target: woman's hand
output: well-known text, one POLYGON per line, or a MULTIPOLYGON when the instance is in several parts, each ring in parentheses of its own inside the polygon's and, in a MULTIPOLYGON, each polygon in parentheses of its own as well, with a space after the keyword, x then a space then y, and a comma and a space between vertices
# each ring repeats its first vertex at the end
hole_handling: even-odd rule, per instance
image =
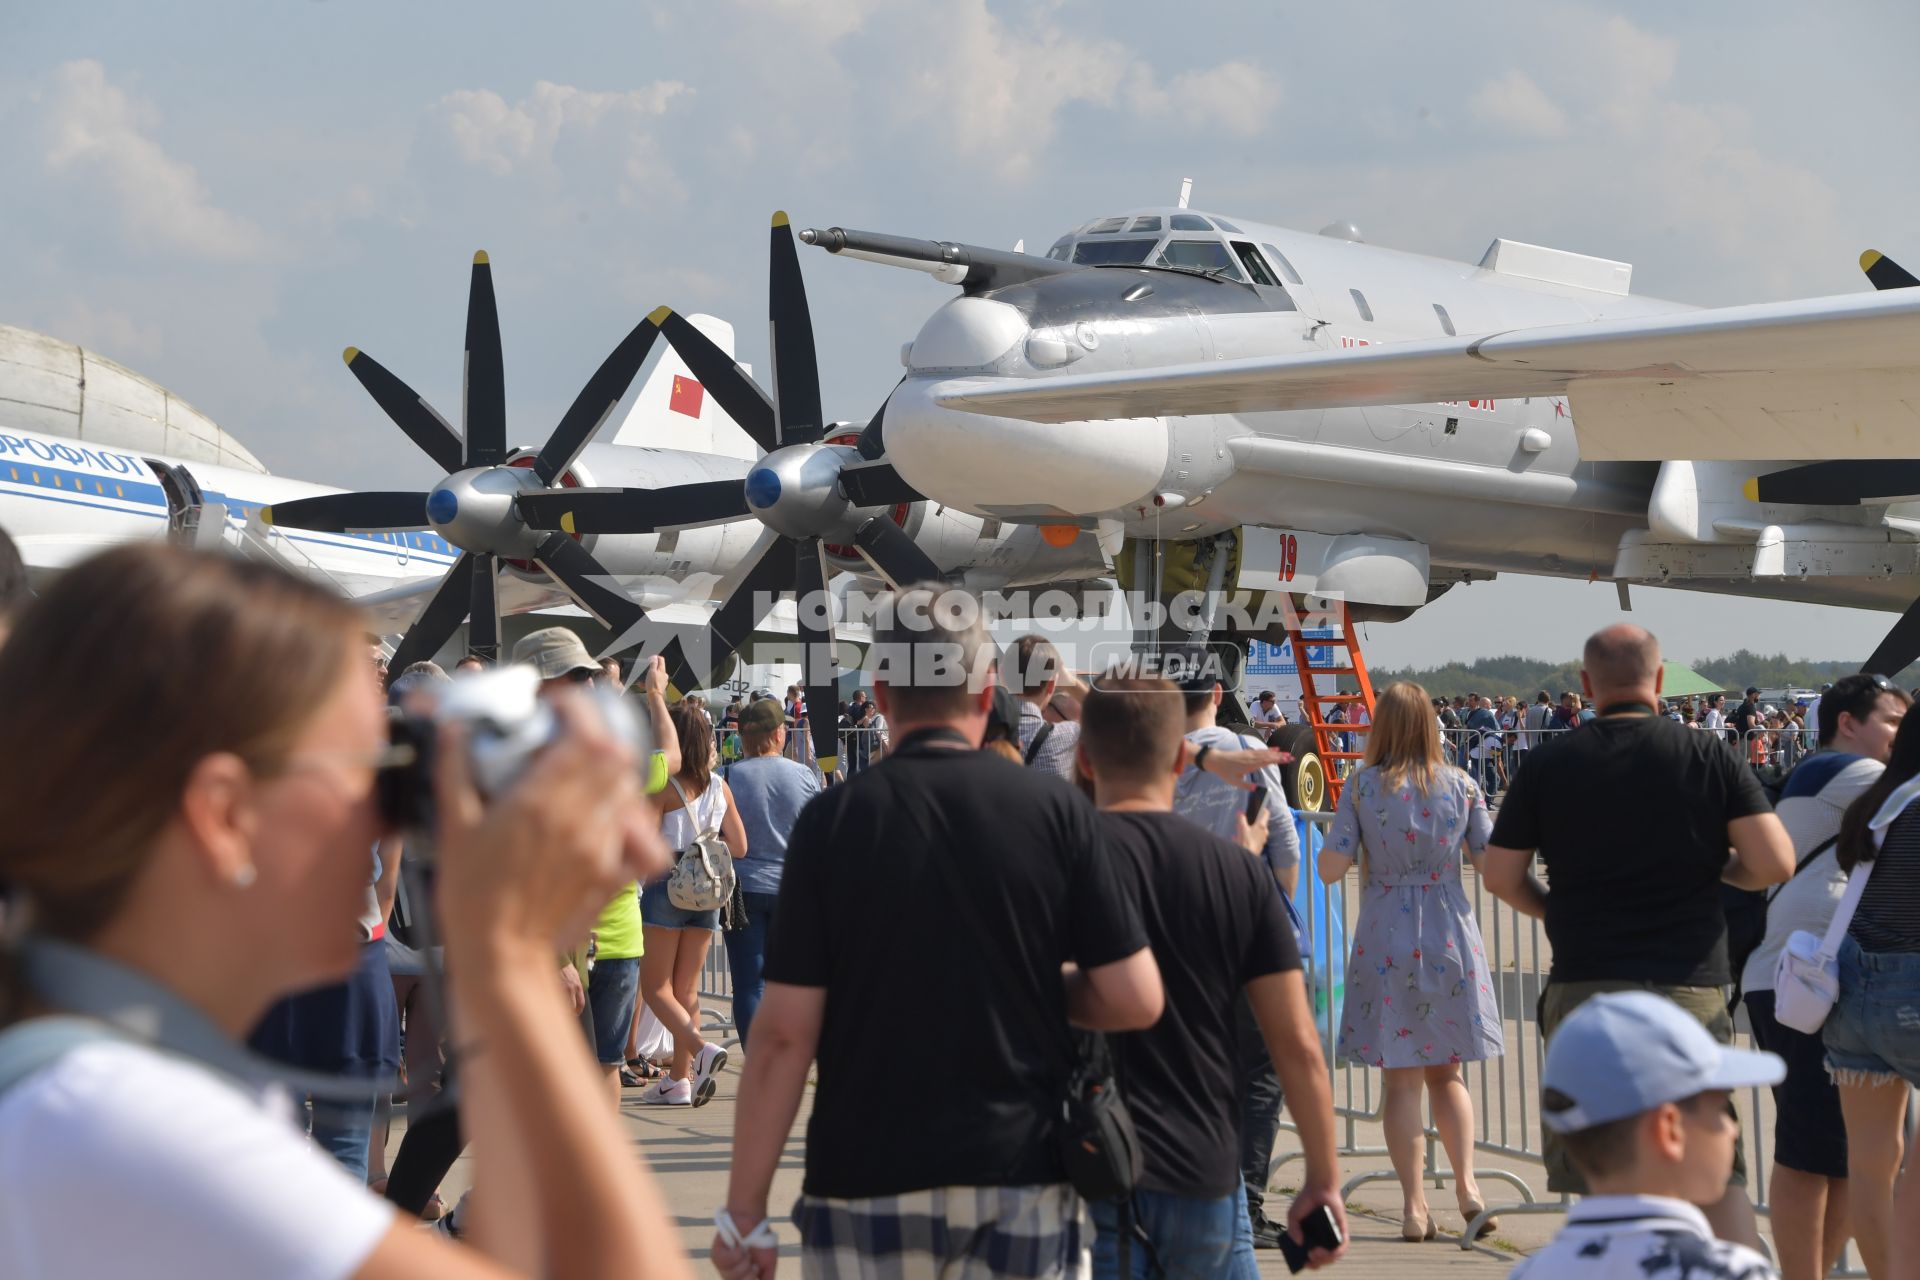
POLYGON ((436 764, 440 873, 438 879, 439 904, 450 953, 531 952, 549 956, 578 938, 616 888, 634 877, 645 848, 646 824, 634 820, 641 811, 636 765, 628 748, 610 735, 582 699, 567 695, 552 702, 563 728, 560 737, 537 756, 520 779, 489 806, 483 803, 470 778, 465 741, 452 725, 442 730, 436 764))
POLYGON ((1243 790, 1252 790, 1256 784, 1246 776, 1265 767, 1282 765, 1292 762, 1292 754, 1276 748, 1257 747, 1253 748, 1218 748, 1208 751, 1203 766, 1206 772, 1243 790))

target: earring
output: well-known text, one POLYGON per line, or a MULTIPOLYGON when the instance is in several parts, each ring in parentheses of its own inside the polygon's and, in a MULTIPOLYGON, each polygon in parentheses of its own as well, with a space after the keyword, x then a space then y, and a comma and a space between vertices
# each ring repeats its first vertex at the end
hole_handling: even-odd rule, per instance
POLYGON ((250 887, 257 880, 257 869, 253 864, 247 863, 234 870, 230 881, 234 887, 242 889, 250 887))

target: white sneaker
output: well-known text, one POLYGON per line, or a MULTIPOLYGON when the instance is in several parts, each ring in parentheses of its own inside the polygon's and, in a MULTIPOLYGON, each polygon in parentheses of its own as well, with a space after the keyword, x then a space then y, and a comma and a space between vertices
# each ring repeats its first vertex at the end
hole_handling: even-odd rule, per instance
POLYGON ((692 1106, 693 1088, 691 1082, 686 1079, 663 1078, 656 1081, 638 1095, 636 1101, 643 1105, 692 1106))
POLYGON ((692 1105, 696 1107, 704 1105, 711 1100, 717 1089, 716 1077, 728 1064, 728 1053, 723 1046, 707 1042, 695 1059, 692 1080, 692 1105))

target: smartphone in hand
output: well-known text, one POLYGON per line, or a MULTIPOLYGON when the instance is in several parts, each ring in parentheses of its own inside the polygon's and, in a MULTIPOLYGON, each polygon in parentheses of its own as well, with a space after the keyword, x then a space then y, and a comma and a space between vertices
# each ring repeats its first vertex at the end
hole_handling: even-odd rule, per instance
POLYGON ((1325 1205, 1321 1205, 1308 1214, 1300 1223, 1304 1244, 1295 1243, 1289 1231, 1282 1231, 1279 1239, 1281 1251, 1291 1273, 1298 1273, 1307 1265, 1309 1252, 1313 1249, 1336 1250, 1343 1242, 1343 1237, 1330 1209, 1325 1205))
POLYGON ((1265 786, 1256 786, 1249 794, 1246 805, 1245 816, 1247 822, 1250 826, 1258 821, 1267 798, 1268 790, 1265 786))

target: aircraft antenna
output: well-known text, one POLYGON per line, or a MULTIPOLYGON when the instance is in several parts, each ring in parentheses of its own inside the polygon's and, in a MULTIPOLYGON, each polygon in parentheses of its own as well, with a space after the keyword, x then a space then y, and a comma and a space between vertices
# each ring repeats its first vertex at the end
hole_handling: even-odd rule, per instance
POLYGON ((1178 201, 1178 207, 1182 209, 1188 208, 1194 180, 1190 177, 1182 178, 1181 188, 1178 201))

